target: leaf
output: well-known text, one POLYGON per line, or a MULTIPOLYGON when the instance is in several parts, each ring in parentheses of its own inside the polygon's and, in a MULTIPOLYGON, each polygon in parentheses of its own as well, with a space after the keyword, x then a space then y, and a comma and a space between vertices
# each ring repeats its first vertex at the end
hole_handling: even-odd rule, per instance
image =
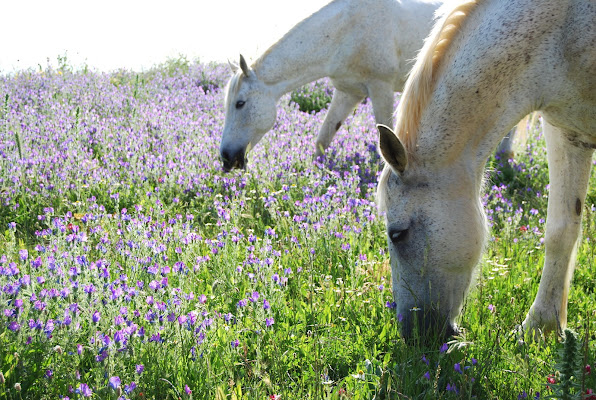
POLYGON ((226 400, 227 398, 223 389, 221 386, 218 386, 216 390, 216 394, 215 399, 218 400, 226 400))
POLYGON ((391 359, 391 353, 385 353, 384 357, 383 358, 383 363, 384 365, 388 365, 391 359))

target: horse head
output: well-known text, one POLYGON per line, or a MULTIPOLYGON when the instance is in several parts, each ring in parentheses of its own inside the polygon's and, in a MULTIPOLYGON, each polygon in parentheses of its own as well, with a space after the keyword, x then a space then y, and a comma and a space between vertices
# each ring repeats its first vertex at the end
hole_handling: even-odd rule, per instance
POLYGON ((385 214, 388 242, 391 260, 393 294, 404 338, 409 339, 417 337, 427 338, 439 335, 451 335, 457 332, 455 319, 462 309, 464 299, 473 277, 473 271, 480 258, 486 235, 486 222, 482 207, 475 190, 474 180, 466 175, 466 170, 441 170, 430 165, 417 162, 416 158, 409 155, 399 138, 387 127, 379 125, 380 139, 380 151, 387 164, 379 180, 378 199, 381 212, 385 214))
POLYGON ((246 153, 262 138, 264 134, 272 128, 276 119, 276 98, 266 83, 259 79, 255 71, 248 66, 244 58, 240 56, 240 65, 230 64, 234 74, 230 79, 226 88, 225 105, 226 113, 220 149, 220 154, 224 168, 227 172, 235 168, 244 168, 246 153))

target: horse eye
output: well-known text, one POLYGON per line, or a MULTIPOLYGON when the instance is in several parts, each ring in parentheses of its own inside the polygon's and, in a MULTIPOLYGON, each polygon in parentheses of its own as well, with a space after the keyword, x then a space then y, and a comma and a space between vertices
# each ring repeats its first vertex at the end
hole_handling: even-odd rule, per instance
POLYGON ((236 109, 240 109, 245 105, 245 101, 239 100, 238 102, 237 100, 236 106, 235 104, 236 109))
POLYGON ((403 242, 406 240, 408 235, 409 229, 400 230, 396 229, 392 229, 389 233, 389 239, 395 244, 403 242))

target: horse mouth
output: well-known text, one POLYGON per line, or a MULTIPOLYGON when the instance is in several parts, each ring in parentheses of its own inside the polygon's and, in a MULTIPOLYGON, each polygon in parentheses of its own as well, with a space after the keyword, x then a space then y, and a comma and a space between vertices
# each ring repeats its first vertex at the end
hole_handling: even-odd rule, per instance
POLYGON ((223 164, 223 168, 225 172, 229 172, 233 170, 234 169, 244 169, 245 167, 245 161, 243 160, 235 160, 232 162, 230 162, 224 159, 223 164))
POLYGON ((229 172, 235 169, 245 169, 246 165, 246 160, 245 153, 244 149, 232 153, 224 150, 221 153, 221 159, 223 164, 223 168, 225 172, 229 172))
POLYGON ((438 341, 444 341, 453 336, 459 334, 459 330, 456 324, 451 323, 446 316, 440 315, 436 310, 424 311, 419 308, 416 312, 412 311, 402 317, 401 329, 401 334, 407 344, 411 345, 416 343, 421 344, 429 344, 438 341))

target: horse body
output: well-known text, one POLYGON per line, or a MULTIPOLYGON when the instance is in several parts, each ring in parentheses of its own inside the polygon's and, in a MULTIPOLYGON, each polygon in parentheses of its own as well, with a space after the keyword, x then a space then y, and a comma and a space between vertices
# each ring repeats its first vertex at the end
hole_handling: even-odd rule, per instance
POLYGON ((568 290, 575 263, 575 250, 580 231, 581 219, 596 141, 596 3, 590 0, 469 0, 461 2, 438 22, 417 59, 397 110, 396 138, 387 127, 380 127, 382 154, 388 163, 379 182, 379 201, 385 211, 391 256, 394 296, 404 320, 404 335, 411 335, 415 322, 425 331, 440 329, 448 333, 456 331, 455 318, 460 312, 485 242, 486 221, 480 200, 486 161, 503 136, 524 116, 533 111, 542 113, 548 153, 550 188, 545 238, 545 262, 538 294, 523 323, 524 328, 552 330, 565 327, 568 290), (422 310, 424 317, 413 317, 411 309, 422 310))
POLYGON ((371 98, 376 121, 383 124, 393 124, 393 93, 402 89, 410 66, 409 61, 415 57, 431 27, 434 14, 441 2, 434 0, 334 0, 314 14, 297 25, 267 51, 249 68, 243 58, 228 84, 226 95, 226 116, 220 149, 225 170, 244 166, 246 152, 260 140, 274 125, 276 116, 276 103, 283 94, 322 77, 329 77, 336 88, 326 117, 317 137, 316 147, 317 155, 322 155, 342 123, 352 110, 367 96, 371 98))

